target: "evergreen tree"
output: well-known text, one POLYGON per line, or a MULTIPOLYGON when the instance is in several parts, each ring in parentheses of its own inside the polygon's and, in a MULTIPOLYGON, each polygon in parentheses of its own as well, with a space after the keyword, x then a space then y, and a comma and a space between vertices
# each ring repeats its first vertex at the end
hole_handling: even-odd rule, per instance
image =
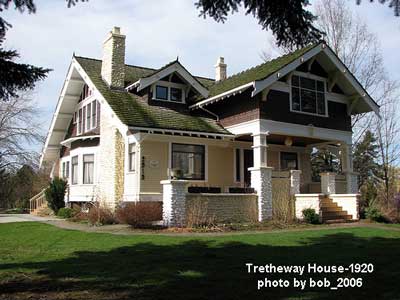
POLYGON ((355 145, 353 156, 353 164, 355 172, 359 173, 358 183, 360 187, 364 185, 369 181, 376 182, 379 176, 380 171, 379 168, 379 164, 377 163, 378 153, 378 146, 376 138, 371 131, 366 131, 363 138, 360 142, 355 145))

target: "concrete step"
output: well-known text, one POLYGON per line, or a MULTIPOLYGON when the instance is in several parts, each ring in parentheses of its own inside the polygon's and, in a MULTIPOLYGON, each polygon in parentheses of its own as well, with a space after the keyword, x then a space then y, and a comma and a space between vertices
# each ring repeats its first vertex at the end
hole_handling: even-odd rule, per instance
POLYGON ((322 218, 323 222, 325 222, 331 220, 337 220, 341 219, 346 221, 348 220, 352 220, 352 216, 350 215, 344 214, 346 215, 332 215, 324 216, 323 214, 322 218))
POLYGON ((328 212, 335 212, 342 211, 342 207, 338 206, 334 207, 336 206, 324 206, 322 207, 321 208, 321 209, 323 213, 328 212))

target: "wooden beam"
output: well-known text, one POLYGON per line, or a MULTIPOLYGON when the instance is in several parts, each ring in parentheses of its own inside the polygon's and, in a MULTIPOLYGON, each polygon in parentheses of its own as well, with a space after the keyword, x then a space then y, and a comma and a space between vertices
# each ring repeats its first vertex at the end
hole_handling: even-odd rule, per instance
POLYGON ((350 116, 354 108, 358 103, 360 99, 360 97, 358 96, 356 97, 354 97, 351 103, 348 107, 347 112, 348 115, 350 116))
POLYGON ((309 73, 311 70, 312 65, 316 59, 316 56, 312 57, 307 63, 307 67, 309 73))
POLYGON ((339 74, 338 72, 334 72, 329 74, 328 75, 328 91, 331 92, 332 90, 332 89, 337 82, 338 78, 338 74, 339 74))
POLYGON ((261 96, 262 94, 262 98, 260 99, 264 102, 267 101, 267 98, 270 91, 270 87, 267 88, 263 90, 261 96))

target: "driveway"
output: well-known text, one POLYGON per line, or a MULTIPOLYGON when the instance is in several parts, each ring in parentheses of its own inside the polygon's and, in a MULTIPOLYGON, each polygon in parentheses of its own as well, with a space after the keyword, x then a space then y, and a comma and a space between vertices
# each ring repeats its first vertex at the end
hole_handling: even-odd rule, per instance
POLYGON ((42 217, 26 214, 0 214, 0 223, 22 222, 26 222, 37 221, 42 222, 58 220, 54 217, 42 217))

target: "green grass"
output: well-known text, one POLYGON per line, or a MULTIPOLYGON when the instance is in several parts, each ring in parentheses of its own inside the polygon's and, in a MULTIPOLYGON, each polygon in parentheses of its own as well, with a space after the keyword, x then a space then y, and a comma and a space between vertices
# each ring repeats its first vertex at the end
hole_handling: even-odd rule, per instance
MULTIPOLYGON (((48 225, 37 223, 0 224, 0 299, 223 299, 400 299, 400 286, 397 282, 400 268, 399 254, 400 246, 400 231, 374 228, 354 228, 293 232, 205 237, 161 236, 157 235, 127 236, 64 230, 48 225), (250 275, 246 273, 245 263, 263 264, 302 265, 313 262, 331 265, 347 265, 354 262, 366 262, 375 264, 375 272, 371 274, 362 274, 364 287, 333 291, 325 289, 310 289, 303 291, 288 289, 263 289, 257 292, 257 279, 263 279, 267 274, 250 275)), ((294 278, 280 275, 271 278, 294 278)), ((339 276, 326 276, 332 279, 339 276)))

